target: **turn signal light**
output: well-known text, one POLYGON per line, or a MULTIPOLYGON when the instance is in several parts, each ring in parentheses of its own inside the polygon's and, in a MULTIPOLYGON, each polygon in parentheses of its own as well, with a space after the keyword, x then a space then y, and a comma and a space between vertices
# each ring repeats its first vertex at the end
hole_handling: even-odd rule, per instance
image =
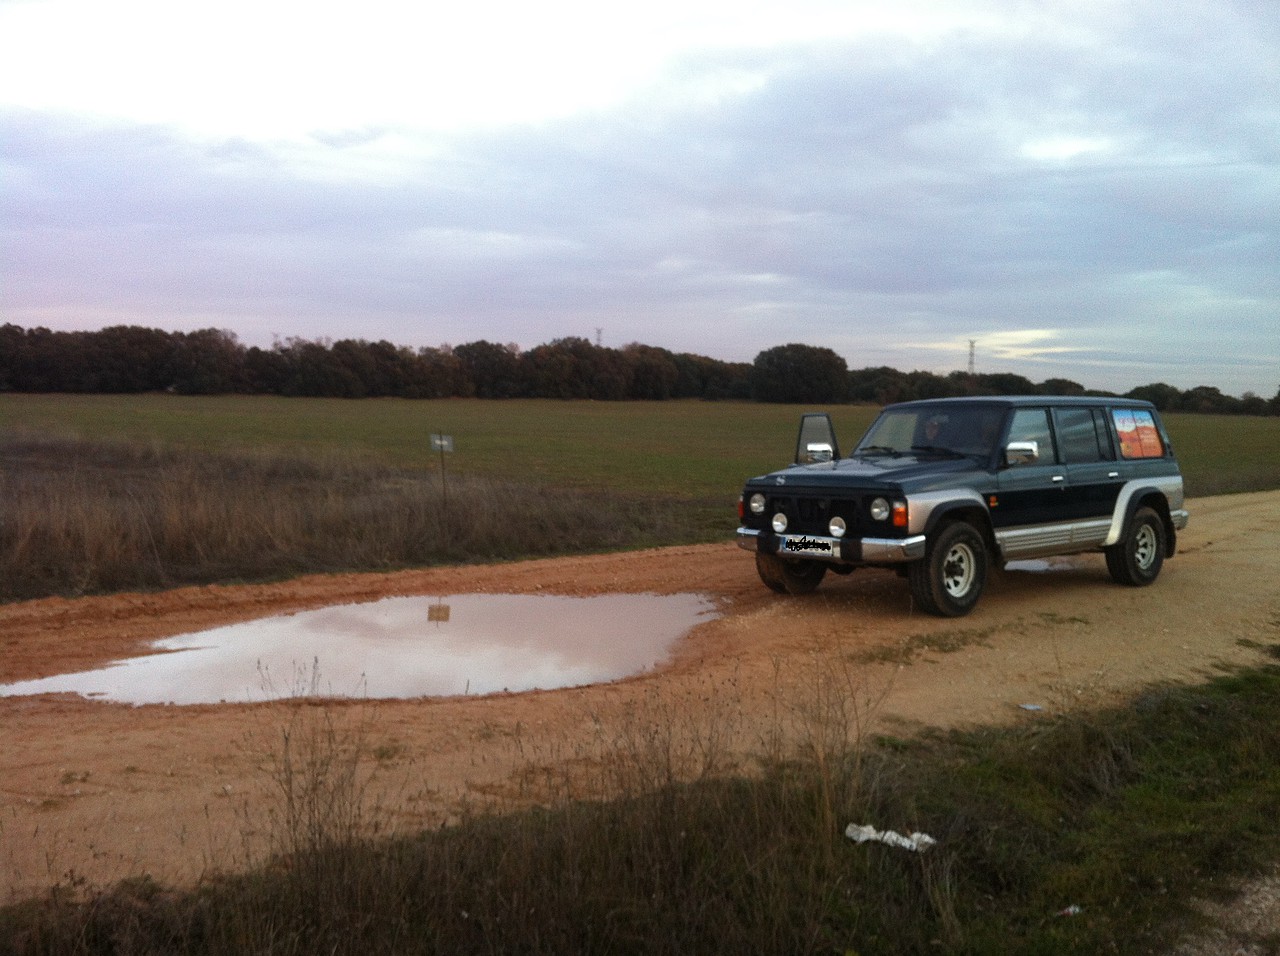
POLYGON ((908 528, 908 509, 906 501, 894 501, 892 507, 892 526, 899 528, 908 528))

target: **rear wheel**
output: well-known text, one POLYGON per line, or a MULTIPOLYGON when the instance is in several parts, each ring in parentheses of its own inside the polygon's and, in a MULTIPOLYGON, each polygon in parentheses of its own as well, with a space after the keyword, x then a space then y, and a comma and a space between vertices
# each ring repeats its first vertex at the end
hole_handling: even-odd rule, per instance
POLYGON ((824 562, 803 559, 788 561, 772 554, 756 553, 756 564, 758 572, 763 582, 775 592, 796 595, 808 594, 817 588, 826 574, 827 566, 824 562))
POLYGON ((1106 562, 1113 580, 1121 584, 1132 586, 1145 586, 1150 584, 1159 576, 1166 550, 1166 529, 1159 515, 1150 507, 1141 507, 1135 513, 1123 541, 1105 550, 1106 562))
POLYGON ((989 561, 985 542, 980 532, 970 524, 960 521, 947 526, 931 539, 924 558, 910 565, 908 575, 913 599, 929 613, 947 617, 963 616, 971 611, 985 587, 989 561))

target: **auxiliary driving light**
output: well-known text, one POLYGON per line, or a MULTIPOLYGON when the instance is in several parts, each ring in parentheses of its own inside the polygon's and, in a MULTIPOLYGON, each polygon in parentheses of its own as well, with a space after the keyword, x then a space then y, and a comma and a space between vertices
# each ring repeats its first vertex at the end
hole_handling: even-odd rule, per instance
POLYGON ((847 525, 845 519, 839 516, 833 516, 829 522, 828 529, 831 536, 837 538, 841 538, 847 533, 847 525))
POLYGON ((772 517, 771 525, 774 531, 780 534, 786 531, 788 524, 786 514, 779 512, 772 517))

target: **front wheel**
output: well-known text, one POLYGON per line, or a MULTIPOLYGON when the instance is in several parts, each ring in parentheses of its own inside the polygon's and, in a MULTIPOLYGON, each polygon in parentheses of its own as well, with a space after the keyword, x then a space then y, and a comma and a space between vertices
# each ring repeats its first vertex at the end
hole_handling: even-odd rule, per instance
POLYGON ((1150 507, 1142 507, 1135 512, 1126 536, 1117 544, 1106 549, 1106 563, 1111 576, 1117 583, 1132 586, 1146 586, 1153 582, 1161 570, 1166 550, 1166 529, 1159 515, 1150 507))
POLYGON ((763 582, 775 592, 796 595, 808 594, 817 588, 826 574, 827 566, 824 562, 809 560, 800 560, 788 561, 772 554, 756 553, 756 564, 758 572, 763 582))
POLYGON ((958 617, 969 613, 977 602, 985 586, 989 562, 985 539, 973 525, 960 521, 947 526, 931 539, 924 558, 910 565, 908 574, 912 595, 915 601, 929 613, 946 617, 958 617))

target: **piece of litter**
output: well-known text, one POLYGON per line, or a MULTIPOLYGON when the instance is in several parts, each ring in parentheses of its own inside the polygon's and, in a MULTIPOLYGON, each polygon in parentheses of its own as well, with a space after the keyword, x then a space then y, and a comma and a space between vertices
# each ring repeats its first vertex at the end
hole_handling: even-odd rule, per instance
POLYGON ((878 831, 871 825, 860 826, 852 823, 846 828, 845 836, 858 843, 874 841, 916 852, 923 852, 936 843, 935 839, 924 833, 914 832, 908 837, 891 830, 878 831))
POLYGON ((1042 711, 1043 709, 1042 705, 1028 703, 1024 703, 1019 705, 1021 709, 1029 711, 1042 711))
POLYGON ((1073 904, 1059 911, 1057 915, 1062 916, 1072 916, 1079 915, 1082 909, 1079 905, 1073 904))

